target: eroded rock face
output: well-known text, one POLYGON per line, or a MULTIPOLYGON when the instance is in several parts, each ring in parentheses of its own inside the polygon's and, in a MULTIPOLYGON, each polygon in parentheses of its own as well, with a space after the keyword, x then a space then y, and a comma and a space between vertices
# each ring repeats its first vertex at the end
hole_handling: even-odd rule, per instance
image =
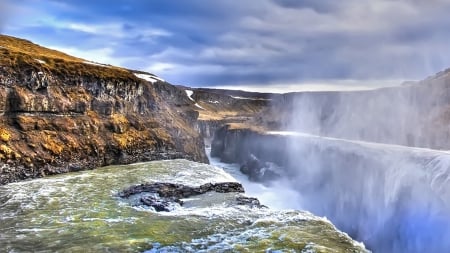
MULTIPOLYGON (((203 140, 195 128, 198 114, 191 108, 183 91, 163 81, 152 83, 139 78, 130 70, 109 66, 102 66, 87 64, 76 58, 61 59, 49 57, 45 58, 45 63, 37 62, 35 55, 14 51, 6 46, 0 49, 0 129, 0 184, 41 176, 93 168, 113 164, 123 164, 161 159, 185 158, 193 161, 208 162, 204 149, 203 140)), ((29 47, 47 52, 43 48, 25 41, 29 47)), ((1 36, 0 44, 5 41, 1 36)))
MULTIPOLYGON (((244 188, 240 183, 234 182, 215 183, 215 184, 210 183, 195 187, 178 184, 156 182, 158 183, 150 183, 133 186, 120 192, 119 196, 123 198, 128 198, 133 195, 145 193, 149 193, 152 195, 144 195, 140 197, 140 204, 151 207, 158 212, 164 211, 168 212, 174 209, 174 205, 183 205, 182 199, 204 194, 208 192, 227 193, 235 192, 238 193, 244 193, 244 188)), ((256 198, 248 197, 241 195, 237 195, 235 201, 235 205, 246 205, 252 207, 263 207, 256 198)))

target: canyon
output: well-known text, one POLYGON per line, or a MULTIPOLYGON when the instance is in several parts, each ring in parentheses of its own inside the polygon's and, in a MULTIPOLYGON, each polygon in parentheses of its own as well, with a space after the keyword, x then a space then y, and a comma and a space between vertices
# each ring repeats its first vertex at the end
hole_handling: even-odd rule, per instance
MULTIPOLYGON (((306 92, 275 94, 180 86, 175 86, 150 73, 87 61, 42 47, 26 40, 0 35, 0 185, 14 185, 14 182, 57 174, 93 169, 105 166, 172 159, 184 159, 195 162, 209 163, 207 151, 224 163, 237 164, 239 169, 250 181, 259 183, 280 194, 280 184, 294 192, 288 204, 289 208, 310 211, 318 215, 328 217, 333 224, 375 252, 444 252, 449 248, 450 226, 449 150, 450 146, 450 69, 420 81, 404 83, 394 87, 363 91, 306 92)), ((167 207, 160 207, 160 200, 147 197, 142 201, 167 211, 167 207)), ((175 201, 162 200, 166 206, 182 202, 177 197, 175 201)), ((177 184, 169 184, 173 188, 185 187, 177 184)), ((183 160, 189 166, 198 166, 183 160)))

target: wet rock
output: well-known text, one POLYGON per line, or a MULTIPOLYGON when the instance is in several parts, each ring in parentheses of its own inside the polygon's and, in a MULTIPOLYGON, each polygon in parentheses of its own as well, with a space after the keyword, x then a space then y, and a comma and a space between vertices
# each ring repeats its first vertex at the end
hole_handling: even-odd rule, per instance
POLYGON ((274 180, 280 177, 280 175, 277 171, 278 167, 276 164, 269 162, 263 162, 259 160, 256 156, 250 155, 246 162, 240 167, 240 171, 244 174, 248 176, 249 180, 259 182, 265 182, 269 181, 274 180))
POLYGON ((260 202, 257 198, 240 195, 236 199, 236 204, 239 205, 244 205, 254 208, 252 207, 263 208, 267 208, 267 206, 263 205, 262 206, 260 202))
POLYGON ((219 192, 220 193, 237 192, 244 193, 244 188, 240 183, 234 182, 217 183, 213 184, 210 183, 202 185, 198 187, 193 187, 180 184, 166 183, 156 182, 158 183, 151 183, 132 186, 130 188, 126 189, 119 193, 119 196, 123 198, 129 197, 132 195, 146 192, 149 193, 156 193, 160 196, 166 198, 176 198, 180 199, 205 193, 211 191, 219 192))
POLYGON ((175 202, 181 206, 183 202, 181 200, 174 198, 161 198, 157 196, 144 196, 140 198, 140 202, 144 205, 154 208, 155 211, 160 212, 168 212, 173 210, 173 206, 175 202))
MULTIPOLYGON (((144 193, 147 195, 140 197, 140 203, 146 206, 154 208, 158 212, 173 210, 173 205, 183 205, 183 201, 181 199, 203 194, 208 192, 227 193, 235 192, 238 193, 243 193, 244 189, 242 185, 236 182, 212 183, 208 183, 197 187, 193 187, 180 184, 166 183, 156 182, 158 183, 151 183, 132 186, 131 187, 120 192, 119 196, 123 198, 128 198, 134 195, 144 193)), ((237 196, 235 205, 246 205, 252 207, 263 207, 257 199, 244 196, 237 196)))

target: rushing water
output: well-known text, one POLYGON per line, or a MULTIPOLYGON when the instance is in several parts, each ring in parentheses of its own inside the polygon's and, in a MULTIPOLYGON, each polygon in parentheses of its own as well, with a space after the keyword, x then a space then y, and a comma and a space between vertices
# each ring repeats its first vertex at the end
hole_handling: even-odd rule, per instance
POLYGON ((213 165, 224 169, 224 171, 236 178, 244 187, 247 194, 251 196, 257 197, 262 204, 276 210, 284 210, 288 209, 301 210, 301 206, 299 202, 299 193, 289 185, 289 180, 283 178, 279 180, 270 182, 270 184, 264 184, 257 182, 250 181, 247 176, 240 171, 240 164, 231 164, 220 162, 220 158, 210 156, 211 149, 207 147, 206 151, 211 165, 213 165))
POLYGON ((72 173, 0 186, 0 252, 196 252, 360 252, 364 251, 359 245, 354 243, 347 235, 337 231, 333 225, 325 219, 314 216, 306 212, 294 211, 279 211, 238 206, 230 204, 236 193, 223 194, 211 193, 185 200, 187 207, 179 207, 172 213, 157 213, 141 206, 136 206, 132 200, 124 200, 117 197, 117 193, 131 185, 154 181, 179 183, 194 186, 208 183, 236 181, 233 177, 216 167, 183 160, 144 163, 122 166, 112 166, 95 170, 72 173))
POLYGON ((284 196, 287 192, 292 200, 285 203, 284 207, 303 209, 327 217, 339 228, 348 233, 353 237, 364 242, 373 252, 390 253, 450 252, 450 152, 425 149, 322 137, 299 133, 285 132, 275 132, 270 134, 289 135, 290 145, 284 148, 291 153, 291 161, 287 161, 288 166, 281 181, 274 182, 275 185, 284 185, 284 187, 270 187, 274 195, 284 196))

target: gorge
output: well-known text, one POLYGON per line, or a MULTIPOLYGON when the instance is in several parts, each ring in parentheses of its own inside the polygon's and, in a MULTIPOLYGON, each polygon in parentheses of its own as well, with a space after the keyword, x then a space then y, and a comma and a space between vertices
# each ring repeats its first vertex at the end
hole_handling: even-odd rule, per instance
POLYGON ((367 252, 366 248, 374 252, 446 252, 450 247, 450 160, 449 145, 450 71, 444 71, 423 81, 370 91, 314 92, 275 94, 175 86, 150 73, 91 62, 38 46, 28 41, 0 35, 0 171, 0 247, 7 252, 25 252, 31 249, 50 252, 63 249, 74 251, 207 252, 367 252), (164 198, 159 190, 139 191, 121 198, 126 189, 139 189, 139 185, 152 188, 157 185, 173 190, 182 189, 191 192, 183 198, 164 198), (215 187, 216 183, 235 186, 237 191, 215 192, 201 187, 215 187), (242 201, 252 201, 256 197, 257 205, 241 205, 242 201), (251 196, 240 195, 242 186, 251 196))
POLYGON ((274 97, 271 107, 262 114, 280 118, 281 125, 279 129, 257 129, 253 126, 229 124, 219 129, 211 145, 211 154, 226 162, 240 164, 240 169, 252 180, 273 184, 275 189, 281 185, 295 191, 290 207, 309 210, 314 213, 328 217, 338 227, 358 240, 363 241, 369 249, 375 252, 444 252, 449 249, 450 227, 450 200, 449 175, 448 130, 449 120, 448 116, 450 72, 446 70, 421 82, 407 84, 403 86, 370 91, 340 92, 315 92, 283 95, 282 99, 274 97))

